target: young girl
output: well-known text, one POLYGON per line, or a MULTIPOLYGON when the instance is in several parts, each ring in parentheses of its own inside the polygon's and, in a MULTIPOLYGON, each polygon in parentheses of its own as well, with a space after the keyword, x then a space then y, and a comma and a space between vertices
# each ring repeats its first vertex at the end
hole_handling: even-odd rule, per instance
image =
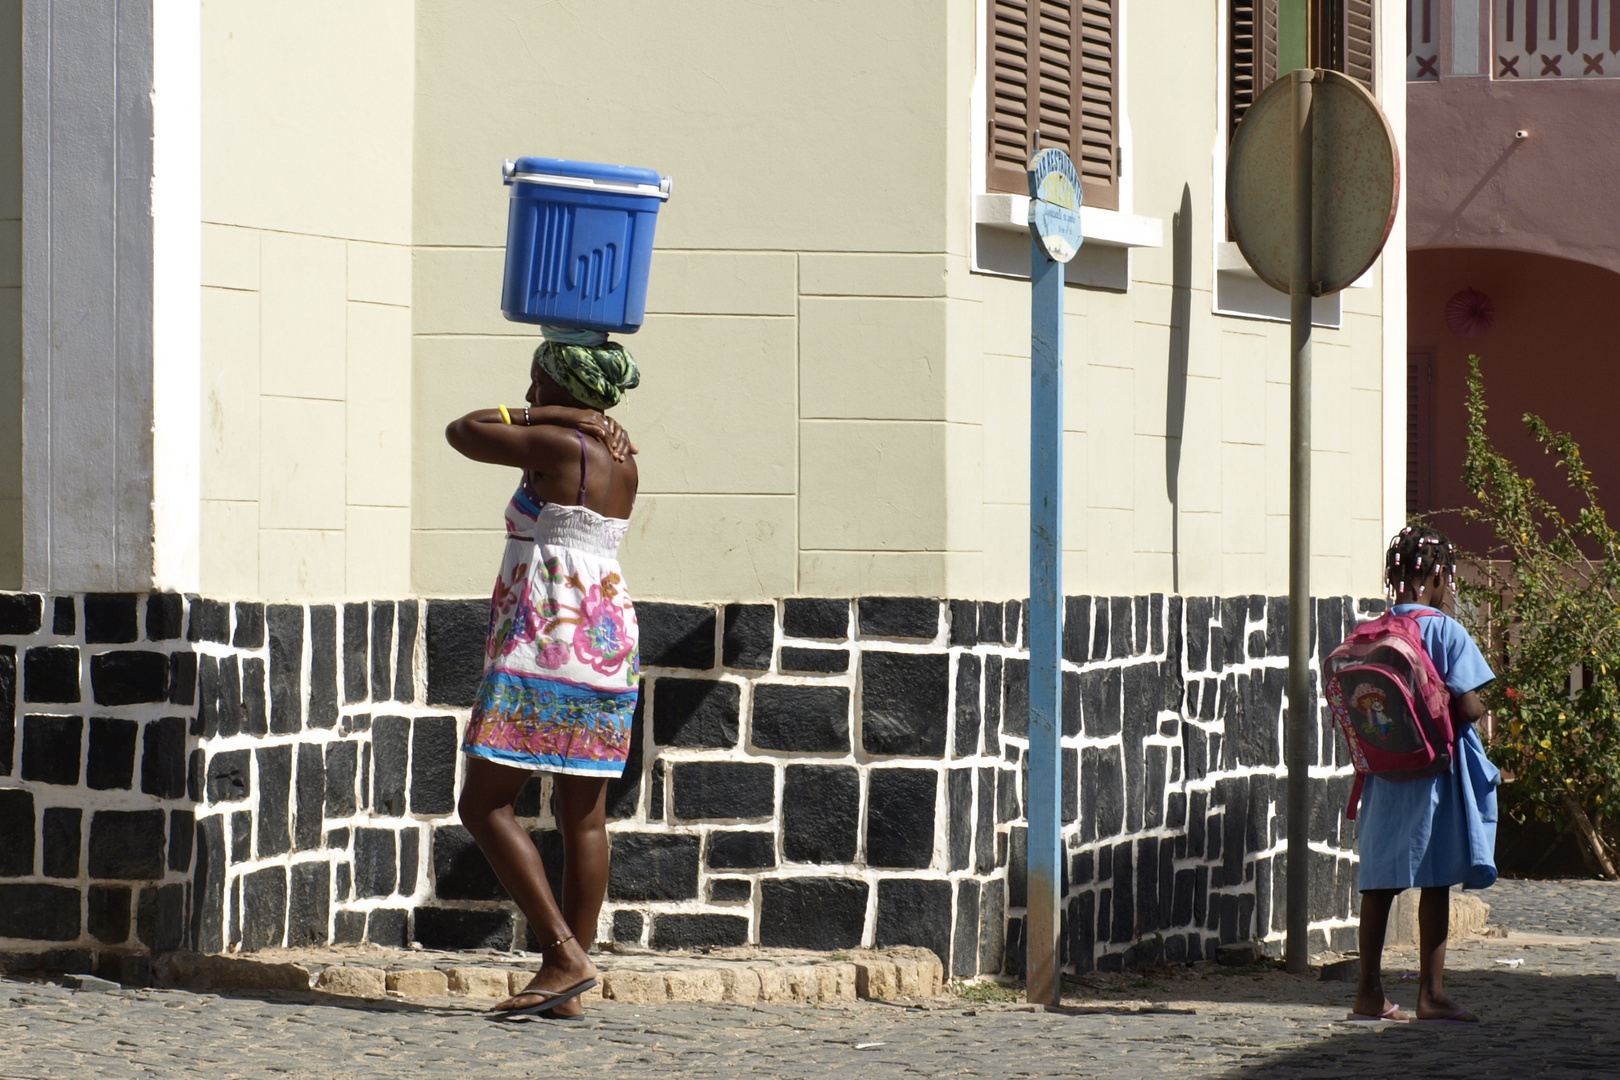
POLYGON ((1449 771, 1424 780, 1396 782, 1368 775, 1359 812, 1360 893, 1360 981, 1351 1020, 1409 1021, 1413 1018, 1387 999, 1381 983, 1381 960, 1390 910, 1396 895, 1413 886, 1422 890, 1419 908, 1420 972, 1416 1018, 1419 1022, 1474 1023, 1478 1018, 1446 996, 1442 986, 1450 906, 1449 887, 1486 888, 1495 882, 1496 786, 1501 774, 1487 759, 1473 724, 1485 711, 1477 692, 1495 677, 1466 628, 1438 610, 1450 593, 1455 564, 1453 546, 1443 534, 1426 526, 1408 526, 1392 542, 1386 557, 1386 583, 1395 596, 1394 613, 1416 616, 1426 650, 1451 694, 1452 721, 1459 735, 1449 771))
POLYGON ((475 700, 463 750, 468 755, 459 815, 524 915, 545 959, 527 989, 495 1007, 508 1015, 578 1016, 580 995, 594 986, 596 970, 588 955, 605 895, 608 867, 605 803, 607 782, 623 774, 639 688, 638 625, 616 558, 638 487, 634 450, 622 428, 603 414, 640 380, 629 354, 604 338, 549 332, 534 357, 526 405, 477 411, 451 423, 445 434, 452 447, 471 459, 525 470, 506 511, 507 545, 493 597, 483 681, 475 700), (561 903, 552 895, 537 848, 514 815, 513 802, 533 770, 554 774, 554 808, 565 856, 561 903))

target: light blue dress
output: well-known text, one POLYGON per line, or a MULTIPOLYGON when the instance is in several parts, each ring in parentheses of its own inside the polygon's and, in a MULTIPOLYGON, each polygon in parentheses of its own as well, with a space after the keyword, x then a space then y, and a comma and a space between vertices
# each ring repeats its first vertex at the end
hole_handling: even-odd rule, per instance
MULTIPOLYGON (((1494 860, 1499 770, 1489 762, 1472 723, 1458 739, 1450 770, 1429 779, 1398 782, 1367 776, 1358 816, 1359 888, 1365 890, 1462 885, 1473 890, 1490 886, 1498 878, 1494 860)), ((1483 687, 1496 677, 1466 629, 1458 621, 1419 604, 1401 604, 1392 609, 1399 614, 1417 614, 1425 648, 1453 696, 1483 687)))

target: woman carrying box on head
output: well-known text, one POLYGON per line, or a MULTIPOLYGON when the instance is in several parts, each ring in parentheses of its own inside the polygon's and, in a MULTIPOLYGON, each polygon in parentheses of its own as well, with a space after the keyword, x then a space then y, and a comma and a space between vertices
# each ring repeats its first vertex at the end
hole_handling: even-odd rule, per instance
POLYGON ((639 486, 634 447, 622 428, 603 413, 640 381, 630 354, 601 334, 545 328, 547 340, 536 350, 525 405, 476 411, 451 423, 445 432, 451 447, 473 460, 521 468, 523 477, 506 510, 506 548, 492 600, 484 671, 465 739, 466 772, 458 809, 462 820, 523 913, 545 959, 527 989, 495 1007, 507 1015, 578 1016, 579 996, 595 986, 596 969, 589 957, 606 888, 609 852, 605 811, 607 782, 623 774, 640 682, 637 619, 616 558, 639 486), (566 854, 561 903, 552 895, 538 851, 514 815, 513 802, 533 771, 554 774, 554 810, 566 854))

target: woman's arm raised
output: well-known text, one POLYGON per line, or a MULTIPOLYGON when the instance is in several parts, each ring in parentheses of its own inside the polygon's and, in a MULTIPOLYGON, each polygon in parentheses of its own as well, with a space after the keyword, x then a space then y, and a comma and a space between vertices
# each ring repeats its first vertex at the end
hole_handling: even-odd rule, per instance
POLYGON ((553 456, 575 442, 563 436, 566 429, 579 430, 603 442, 617 462, 637 451, 622 426, 604 414, 590 410, 553 406, 508 406, 505 412, 514 420, 509 424, 498 409, 477 410, 450 423, 445 430, 446 439, 455 450, 472 460, 527 469, 545 469, 553 460, 553 456))

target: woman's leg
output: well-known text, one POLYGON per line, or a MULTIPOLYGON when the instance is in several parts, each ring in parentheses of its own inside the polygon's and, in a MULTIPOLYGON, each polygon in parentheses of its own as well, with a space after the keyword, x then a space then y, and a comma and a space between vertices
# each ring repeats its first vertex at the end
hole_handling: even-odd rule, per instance
POLYGON ((1417 1014, 1420 1019, 1447 1018, 1472 1021, 1478 1019, 1446 996, 1442 987, 1447 941, 1449 933, 1449 887, 1426 887, 1422 889, 1419 909, 1420 964, 1419 997, 1417 1014))
MULTIPOLYGON (((607 782, 602 779, 570 775, 554 776, 553 810, 564 845, 564 869, 562 885, 562 914, 577 942, 587 951, 593 944, 607 883, 609 856, 605 808, 607 782)), ((559 1005, 554 1012, 558 1017, 570 1017, 583 1012, 583 1005, 576 1000, 559 1005)))
POLYGON ((605 779, 559 774, 554 780, 554 810, 563 841, 565 860, 563 879, 562 914, 577 939, 588 950, 593 942, 607 885, 609 858, 605 808, 607 783, 605 779))
POLYGON ((1391 1004, 1385 996, 1381 979, 1381 963, 1390 912, 1395 899, 1401 890, 1395 889, 1363 890, 1361 897, 1359 936, 1359 984, 1353 1011, 1361 1015, 1378 1016, 1389 1010, 1391 1004))
MULTIPOLYGON (((557 941, 572 933, 553 896, 538 851, 513 814, 513 802, 530 773, 476 757, 469 757, 458 809, 462 821, 480 847, 504 887, 524 913, 540 942, 557 941)), ((595 968, 581 943, 569 940, 544 951, 543 968, 530 985, 533 990, 556 991, 566 989, 595 974, 595 968)), ((534 997, 521 994, 498 1005, 498 1010, 534 1004, 534 997)))

